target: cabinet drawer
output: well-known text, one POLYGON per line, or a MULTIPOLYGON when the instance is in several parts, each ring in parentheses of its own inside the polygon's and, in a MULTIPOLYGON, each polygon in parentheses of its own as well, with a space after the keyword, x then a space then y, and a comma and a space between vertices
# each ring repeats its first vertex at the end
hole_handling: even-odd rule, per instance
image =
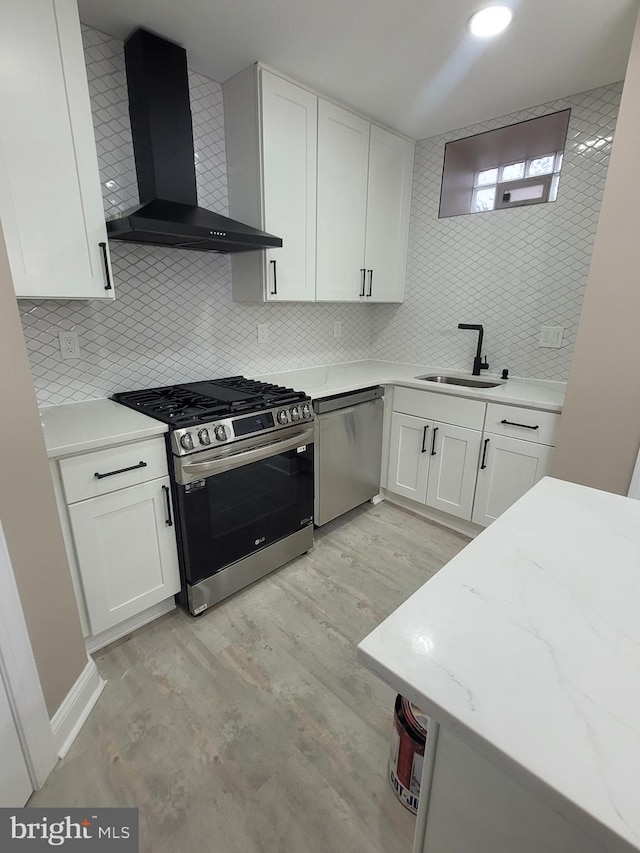
POLYGON ((555 437, 560 415, 532 409, 489 403, 487 407, 487 414, 485 424, 485 432, 512 437, 537 443, 555 446, 555 437))
POLYGON ((401 387, 396 387, 394 393, 394 411, 473 429, 482 430, 485 412, 486 404, 481 401, 452 396, 442 393, 432 393, 420 390, 401 387))
POLYGON ((167 475, 167 460, 164 439, 155 437, 154 439, 92 452, 61 460, 60 468, 66 499, 69 504, 89 498, 101 495, 167 475), (108 475, 97 478, 96 474, 108 475))

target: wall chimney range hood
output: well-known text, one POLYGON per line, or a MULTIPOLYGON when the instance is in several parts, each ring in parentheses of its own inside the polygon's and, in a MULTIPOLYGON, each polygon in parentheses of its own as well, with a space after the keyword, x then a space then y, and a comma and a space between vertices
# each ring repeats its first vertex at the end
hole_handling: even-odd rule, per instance
POLYGON ((106 222, 109 238, 130 242, 223 253, 245 251, 282 246, 282 239, 198 206, 186 50, 143 29, 137 29, 124 44, 132 135, 141 204, 106 222))

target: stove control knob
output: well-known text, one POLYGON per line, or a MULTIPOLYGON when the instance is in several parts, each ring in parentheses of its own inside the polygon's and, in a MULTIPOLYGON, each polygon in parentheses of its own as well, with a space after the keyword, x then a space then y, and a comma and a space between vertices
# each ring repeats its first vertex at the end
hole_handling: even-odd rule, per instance
POLYGON ((278 423, 283 424, 287 424, 289 420, 288 412, 285 410, 280 410, 277 414, 277 419, 278 423))
POLYGON ((292 421, 296 421, 300 419, 300 413, 298 407, 292 407, 290 411, 290 413, 292 421))
POLYGON ((190 450, 194 449, 194 441, 193 436, 189 431, 181 436, 180 440, 180 444, 184 450, 190 450))
POLYGON ((226 428, 223 424, 215 427, 215 436, 218 441, 226 441, 228 437, 226 428))
POLYGON ((209 432, 207 428, 202 428, 198 433, 199 440, 202 445, 209 445, 211 442, 211 438, 209 432))
POLYGON ((301 408, 303 418, 306 419, 310 418, 311 414, 310 408, 309 404, 305 403, 304 403, 301 408))

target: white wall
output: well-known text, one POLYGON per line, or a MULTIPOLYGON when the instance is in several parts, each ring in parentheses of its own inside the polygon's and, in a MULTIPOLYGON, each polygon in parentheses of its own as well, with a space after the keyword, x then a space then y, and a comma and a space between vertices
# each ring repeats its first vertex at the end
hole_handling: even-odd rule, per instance
POLYGON ((418 142, 416 152, 406 298, 404 305, 379 307, 375 314, 372 345, 375 357, 470 370, 477 340, 476 334, 457 330, 458 322, 484 323, 486 351, 492 372, 508 368, 513 375, 565 380, 577 329, 587 276, 622 85, 614 84, 418 142), (566 108, 572 108, 558 201, 552 203, 443 219, 438 217, 444 146, 446 142, 566 108), (561 349, 542 349, 537 346, 539 328, 542 323, 566 326, 564 345, 561 349))
POLYGON ((575 352, 571 367, 552 471, 555 476, 585 485, 626 495, 634 471, 640 443, 640 383, 638 379, 638 322, 640 318, 640 288, 638 284, 640 261, 639 217, 637 200, 640 193, 640 165, 638 161, 638 141, 640 134, 640 20, 639 16, 630 56, 607 183, 604 195, 575 352))

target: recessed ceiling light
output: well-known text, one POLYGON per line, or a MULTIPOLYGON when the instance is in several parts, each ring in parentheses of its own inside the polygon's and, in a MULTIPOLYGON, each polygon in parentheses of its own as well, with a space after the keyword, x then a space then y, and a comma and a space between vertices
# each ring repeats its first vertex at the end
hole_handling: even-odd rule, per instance
POLYGON ((468 25, 471 32, 474 36, 484 38, 496 35, 503 31, 510 23, 513 15, 512 10, 506 6, 489 6, 475 13, 469 20, 468 25))

